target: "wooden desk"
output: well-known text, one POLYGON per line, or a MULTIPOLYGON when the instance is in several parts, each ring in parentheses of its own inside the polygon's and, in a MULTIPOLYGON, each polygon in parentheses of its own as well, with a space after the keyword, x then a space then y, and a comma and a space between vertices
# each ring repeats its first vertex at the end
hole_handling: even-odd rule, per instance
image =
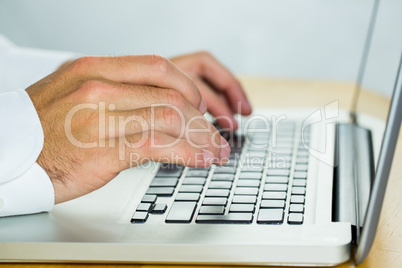
MULTIPOLYGON (((303 81, 297 81, 266 79, 261 79, 243 77, 241 81, 245 87, 251 101, 254 106, 264 107, 315 106, 322 106, 338 100, 341 108, 346 108, 350 107, 353 85, 346 83, 338 83, 303 81)), ((402 228, 400 225, 402 221, 402 194, 399 193, 402 189, 402 166, 398 163, 402 163, 402 138, 400 136, 392 169, 376 238, 370 254, 364 263, 358 267, 364 268, 367 267, 385 267, 389 268, 402 266, 402 228)), ((362 100, 359 106, 362 111, 383 118, 385 118, 389 100, 379 95, 363 91, 362 100)), ((1 268, 15 267, 56 268, 75 267, 73 268, 87 267, 93 268, 97 267, 112 268, 120 266, 131 267, 145 267, 149 268, 158 267, 162 265, 96 265, 80 264, 76 265, 50 264, 20 264, 16 265, 6 264, 1 268)), ((353 262, 344 264, 338 267, 354 267, 353 262)), ((178 266, 182 268, 191 266, 178 266)), ((172 266, 162 266, 167 268, 172 266)))

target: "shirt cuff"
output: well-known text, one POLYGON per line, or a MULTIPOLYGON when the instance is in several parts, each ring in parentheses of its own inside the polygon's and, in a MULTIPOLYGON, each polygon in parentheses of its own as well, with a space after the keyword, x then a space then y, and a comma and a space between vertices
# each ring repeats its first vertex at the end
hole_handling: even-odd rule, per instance
POLYGON ((6 182, 0 184, 0 216, 7 216, 27 214, 37 213, 40 212, 52 210, 55 201, 53 184, 45 171, 35 162, 26 172, 18 177, 6 182))
POLYGON ((0 93, 0 179, 0 183, 13 179, 21 175, 29 169, 36 161, 43 147, 44 139, 43 129, 35 108, 28 94, 23 90, 0 93))

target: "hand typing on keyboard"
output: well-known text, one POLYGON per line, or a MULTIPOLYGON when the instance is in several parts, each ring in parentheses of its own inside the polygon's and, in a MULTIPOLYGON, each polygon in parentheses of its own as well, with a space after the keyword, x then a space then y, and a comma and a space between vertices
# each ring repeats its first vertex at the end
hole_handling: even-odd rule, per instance
MULTIPOLYGON (((229 157, 230 149, 225 139, 221 137, 216 128, 202 116, 208 110, 213 115, 219 117, 218 121, 224 128, 237 129, 237 124, 233 118, 233 113, 251 114, 251 108, 239 83, 227 69, 208 53, 202 52, 169 59, 157 56, 85 57, 64 65, 52 74, 29 87, 27 91, 38 113, 44 132, 44 147, 37 161, 48 174, 54 186, 56 203, 63 202, 89 193, 105 185, 123 170, 150 160, 160 162, 177 163, 182 165, 207 167, 212 164, 223 165, 229 157)), ((177 173, 173 173, 172 179, 155 180, 149 191, 150 195, 170 195, 177 184, 177 173)), ((191 199, 199 191, 200 187, 188 185, 182 195, 183 199, 191 199)), ((189 176, 188 183, 194 183, 205 175, 203 171, 192 170, 194 180, 189 176)), ((162 204, 155 208, 160 214, 167 210, 162 204)), ((150 210, 150 206, 146 202, 139 209, 146 211, 150 210)), ((192 204, 181 203, 176 206, 192 206, 192 204)))
MULTIPOLYGON (((302 224, 304 220, 304 208, 306 192, 309 156, 304 146, 309 143, 310 134, 306 129, 304 133, 305 143, 302 145, 300 125, 294 122, 289 122, 272 132, 252 132, 245 135, 237 134, 229 139, 231 150, 229 160, 225 166, 215 166, 203 168, 188 168, 178 165, 162 165, 149 187, 144 197, 131 218, 131 223, 147 223, 149 217, 163 219, 165 223, 196 224, 263 224, 267 225, 278 224, 302 224), (152 209, 160 206, 167 207, 166 213, 155 213, 152 209), (233 139, 238 139, 234 144, 233 139)), ((243 134, 248 131, 241 128, 243 134)))

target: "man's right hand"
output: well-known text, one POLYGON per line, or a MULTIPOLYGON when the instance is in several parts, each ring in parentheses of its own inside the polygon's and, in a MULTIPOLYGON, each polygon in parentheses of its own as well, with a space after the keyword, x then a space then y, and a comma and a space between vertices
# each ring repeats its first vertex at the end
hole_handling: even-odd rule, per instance
POLYGON ((230 152, 229 146, 214 127, 202 116, 207 109, 199 91, 192 79, 168 60, 159 56, 146 56, 96 57, 84 57, 64 66, 52 74, 31 86, 26 90, 32 100, 40 118, 45 136, 44 147, 37 161, 48 174, 53 183, 55 191, 55 202, 60 203, 90 193, 106 184, 123 170, 150 160, 154 161, 174 163, 190 166, 208 166, 214 163, 220 165, 226 162, 230 152))

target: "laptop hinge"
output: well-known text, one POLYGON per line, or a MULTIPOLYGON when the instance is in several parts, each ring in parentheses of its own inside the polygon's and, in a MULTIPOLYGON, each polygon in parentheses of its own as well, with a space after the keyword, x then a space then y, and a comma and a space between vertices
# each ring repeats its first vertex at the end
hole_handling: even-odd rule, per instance
MULTIPOLYGON (((332 220, 336 222, 350 222, 354 227, 362 227, 363 225, 374 176, 374 164, 372 142, 371 131, 365 128, 352 124, 337 124, 336 133, 336 163, 338 164, 335 168, 334 176, 332 220)), ((357 238, 359 235, 360 228, 355 228, 357 238)))

